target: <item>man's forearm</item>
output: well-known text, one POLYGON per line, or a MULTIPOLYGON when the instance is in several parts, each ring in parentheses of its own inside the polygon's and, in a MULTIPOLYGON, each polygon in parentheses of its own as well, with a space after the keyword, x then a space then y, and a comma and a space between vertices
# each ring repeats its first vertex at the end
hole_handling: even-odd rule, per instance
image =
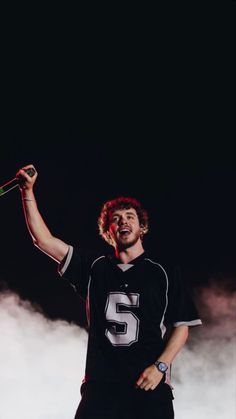
POLYGON ((26 223, 33 240, 36 245, 45 240, 50 238, 52 236, 43 219, 41 215, 38 210, 36 200, 34 195, 33 190, 25 190, 23 189, 21 193, 22 195, 22 201, 24 212, 26 223))
POLYGON ((162 353, 158 358, 158 360, 160 360, 170 365, 176 356, 185 344, 187 340, 188 336, 188 326, 186 326, 182 325, 175 328, 174 329, 163 352, 162 353))
POLYGON ((22 199, 25 218, 28 229, 34 243, 39 249, 58 262, 62 260, 68 251, 68 245, 59 239, 53 236, 44 221, 38 209, 36 201, 33 190, 22 190, 22 199))

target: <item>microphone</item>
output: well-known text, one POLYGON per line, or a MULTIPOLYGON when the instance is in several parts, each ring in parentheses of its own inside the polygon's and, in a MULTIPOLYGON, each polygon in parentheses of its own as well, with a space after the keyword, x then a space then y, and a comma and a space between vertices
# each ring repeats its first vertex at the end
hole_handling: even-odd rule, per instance
MULTIPOLYGON (((20 176, 18 177, 16 177, 4 184, 5 185, 0 186, 0 196, 4 195, 6 193, 22 184, 24 181, 22 177, 20 176)), ((35 174, 35 169, 33 168, 27 168, 29 169, 24 169, 27 174, 31 177, 35 174)))

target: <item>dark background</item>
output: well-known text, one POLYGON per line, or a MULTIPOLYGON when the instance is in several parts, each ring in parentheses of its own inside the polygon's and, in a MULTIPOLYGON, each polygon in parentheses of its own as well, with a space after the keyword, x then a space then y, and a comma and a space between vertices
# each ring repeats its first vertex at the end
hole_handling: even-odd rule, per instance
MULTIPOLYGON (((70 243, 94 249, 109 250, 98 236, 97 219, 102 203, 121 194, 134 196, 142 201, 150 215, 150 231, 144 244, 162 260, 181 264, 192 286, 207 285, 212 278, 227 284, 226 278, 230 278, 235 288, 235 218, 236 208, 235 191, 236 177, 234 123, 234 49, 234 24, 235 2, 231 2, 226 10, 221 5, 184 7, 166 5, 154 11, 148 6, 133 10, 104 10, 95 5, 88 10, 46 10, 30 11, 31 19, 19 19, 17 10, 6 13, 6 27, 3 38, 1 96, 2 107, 1 120, 0 185, 13 178, 20 167, 33 162, 39 174, 35 190, 41 212, 53 234, 70 243)), ((0 198, 1 234, 1 259, 0 270, 1 288, 14 290, 40 307, 48 317, 84 322, 84 318, 72 289, 58 278, 56 263, 33 246, 24 222, 19 191, 15 189, 0 198)))

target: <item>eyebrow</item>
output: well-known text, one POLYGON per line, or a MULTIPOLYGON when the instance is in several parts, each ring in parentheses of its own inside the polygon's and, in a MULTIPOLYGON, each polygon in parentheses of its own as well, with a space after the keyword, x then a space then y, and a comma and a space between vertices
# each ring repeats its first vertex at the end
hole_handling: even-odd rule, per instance
MULTIPOLYGON (((135 211, 126 211, 125 214, 128 215, 136 215, 135 211)), ((111 216, 112 217, 117 215, 117 216, 121 215, 117 212, 113 212, 111 216)))

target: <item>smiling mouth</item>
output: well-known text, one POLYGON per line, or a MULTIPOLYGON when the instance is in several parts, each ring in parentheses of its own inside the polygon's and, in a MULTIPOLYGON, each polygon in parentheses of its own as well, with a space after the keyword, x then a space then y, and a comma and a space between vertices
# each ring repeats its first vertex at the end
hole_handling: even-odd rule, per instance
POLYGON ((124 229, 120 229, 119 232, 120 236, 126 236, 130 234, 131 232, 132 231, 126 228, 122 228, 124 229))

